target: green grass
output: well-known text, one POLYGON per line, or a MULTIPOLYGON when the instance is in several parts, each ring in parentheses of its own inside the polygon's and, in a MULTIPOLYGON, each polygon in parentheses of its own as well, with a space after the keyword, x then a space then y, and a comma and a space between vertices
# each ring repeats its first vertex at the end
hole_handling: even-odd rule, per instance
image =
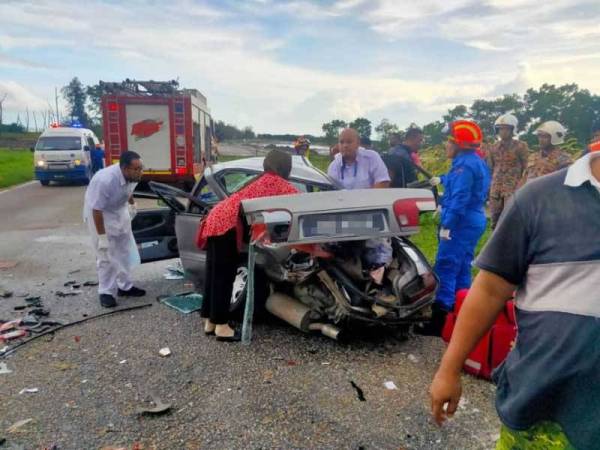
POLYGON ((27 149, 10 149, 0 148, 0 188, 5 188, 32 180, 34 176, 33 163, 33 154, 27 149))

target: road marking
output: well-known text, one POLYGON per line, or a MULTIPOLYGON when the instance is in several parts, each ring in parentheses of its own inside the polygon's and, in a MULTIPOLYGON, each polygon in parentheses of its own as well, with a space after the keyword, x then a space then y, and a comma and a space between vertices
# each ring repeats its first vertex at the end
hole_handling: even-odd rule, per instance
POLYGON ((1 191, 0 190, 0 195, 17 190, 23 187, 27 187, 26 186, 38 183, 38 181, 36 180, 34 180, 27 182, 1 191))

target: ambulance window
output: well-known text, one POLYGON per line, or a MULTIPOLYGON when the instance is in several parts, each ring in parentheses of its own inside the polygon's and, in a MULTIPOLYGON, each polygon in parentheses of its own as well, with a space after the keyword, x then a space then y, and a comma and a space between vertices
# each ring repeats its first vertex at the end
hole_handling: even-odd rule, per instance
POLYGON ((89 146, 90 150, 94 150, 95 148, 95 144, 92 138, 90 137, 88 137, 87 140, 87 145, 89 146))

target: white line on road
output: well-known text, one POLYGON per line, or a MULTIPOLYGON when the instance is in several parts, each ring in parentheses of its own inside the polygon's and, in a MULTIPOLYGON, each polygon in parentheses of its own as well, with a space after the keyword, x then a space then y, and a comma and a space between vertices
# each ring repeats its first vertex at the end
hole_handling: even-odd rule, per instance
POLYGON ((37 183, 39 182, 37 180, 34 180, 27 182, 1 191, 0 190, 0 195, 17 190, 23 187, 37 183))

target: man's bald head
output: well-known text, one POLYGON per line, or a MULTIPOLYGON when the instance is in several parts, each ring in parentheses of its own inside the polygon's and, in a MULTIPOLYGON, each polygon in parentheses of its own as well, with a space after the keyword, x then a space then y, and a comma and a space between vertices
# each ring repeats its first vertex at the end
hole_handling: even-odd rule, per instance
POLYGON ((340 153, 341 153, 344 160, 351 163, 355 160, 357 155, 360 144, 360 140, 359 133, 354 129, 350 128, 346 128, 340 133, 339 138, 340 153))

